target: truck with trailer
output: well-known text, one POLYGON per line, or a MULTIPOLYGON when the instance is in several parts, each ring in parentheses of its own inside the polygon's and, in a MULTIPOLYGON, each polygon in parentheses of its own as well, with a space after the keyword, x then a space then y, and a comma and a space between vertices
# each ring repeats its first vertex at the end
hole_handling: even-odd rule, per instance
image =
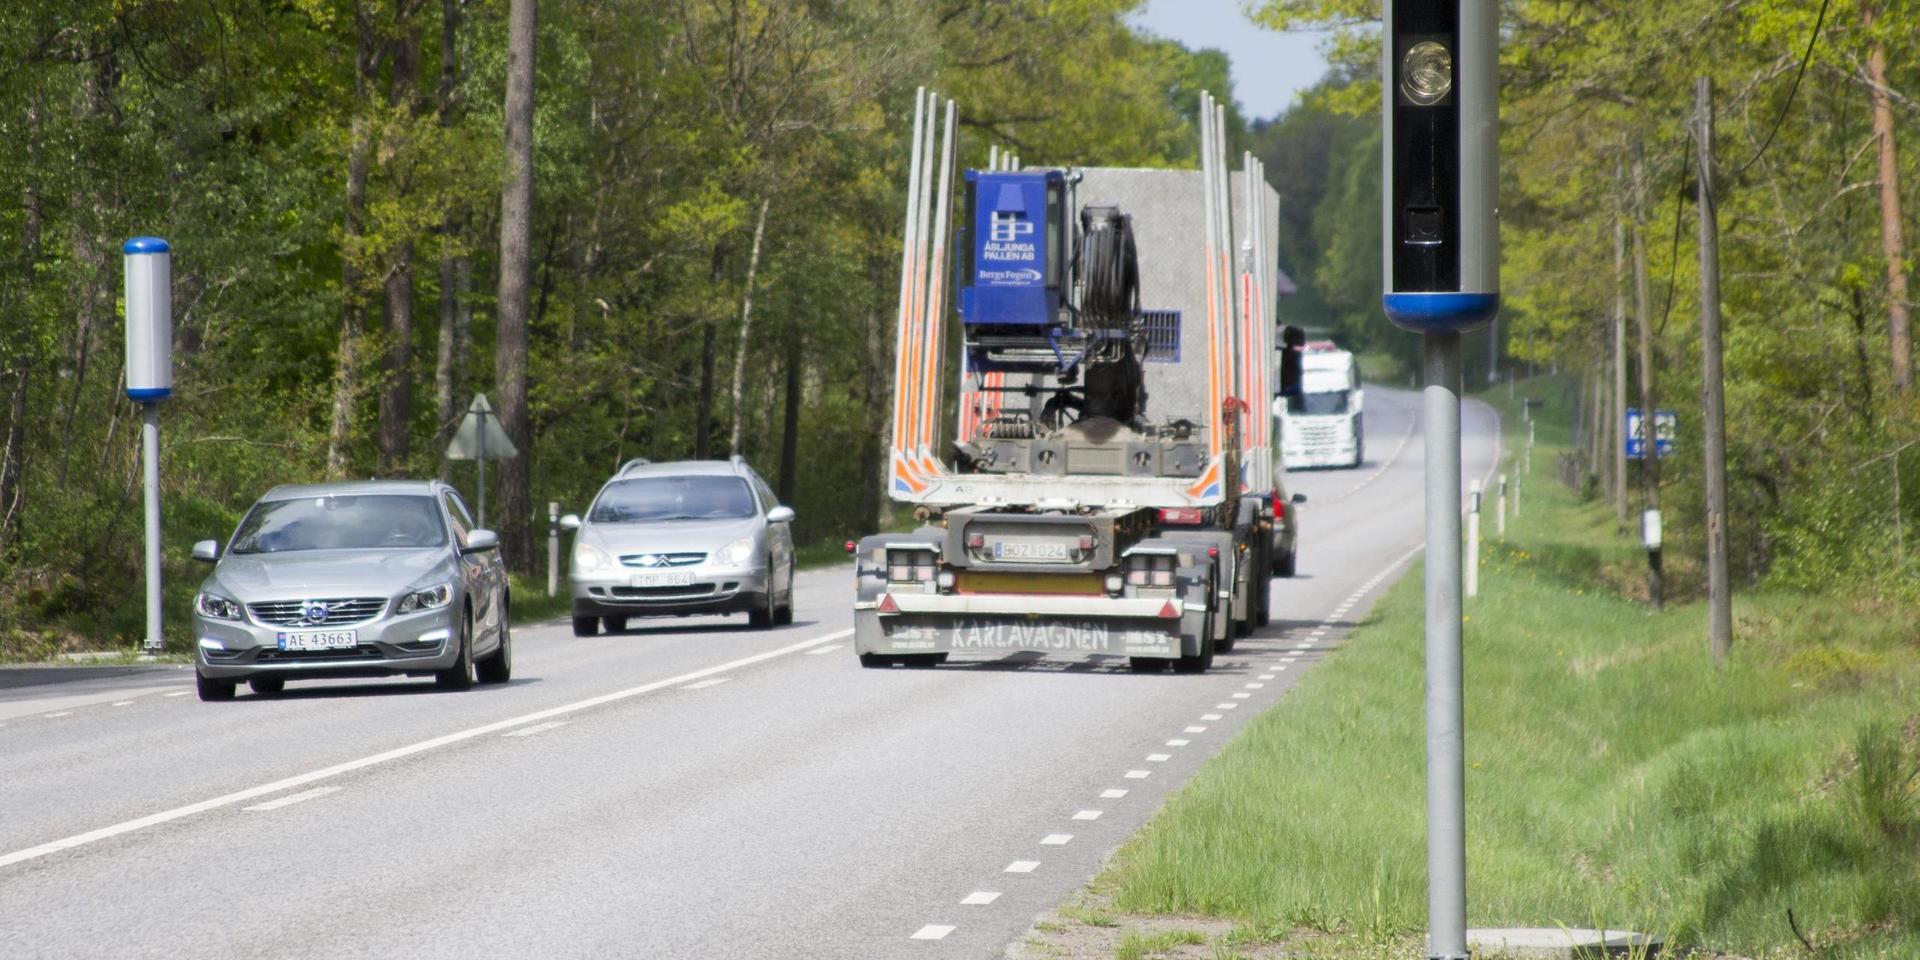
POLYGON ((1274 400, 1282 425, 1282 447, 1286 466, 1290 469, 1325 467, 1358 468, 1364 460, 1363 393, 1360 370, 1354 355, 1328 340, 1306 342, 1302 357, 1299 389, 1274 400))
POLYGON ((1217 106, 1202 102, 1200 170, 1024 167, 1009 158, 959 173, 954 167, 954 108, 928 96, 916 110, 904 247, 888 494, 914 511, 917 530, 868 536, 856 544, 855 648, 865 667, 934 666, 954 654, 1031 652, 1125 657, 1134 671, 1200 672, 1270 615, 1270 573, 1293 548, 1297 499, 1286 497, 1270 408, 1277 391, 1275 332, 1266 284, 1276 273, 1277 198, 1248 154, 1238 174, 1228 172, 1217 106))

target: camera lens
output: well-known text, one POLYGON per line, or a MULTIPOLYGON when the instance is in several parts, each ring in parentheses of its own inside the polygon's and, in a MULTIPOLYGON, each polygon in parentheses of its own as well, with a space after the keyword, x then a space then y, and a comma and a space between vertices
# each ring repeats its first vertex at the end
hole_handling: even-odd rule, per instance
POLYGON ((1423 106, 1435 104, 1451 92, 1453 80, 1453 67, 1451 55, 1444 45, 1433 41, 1423 41, 1413 45, 1403 57, 1401 72, 1401 91, 1414 103, 1423 106))

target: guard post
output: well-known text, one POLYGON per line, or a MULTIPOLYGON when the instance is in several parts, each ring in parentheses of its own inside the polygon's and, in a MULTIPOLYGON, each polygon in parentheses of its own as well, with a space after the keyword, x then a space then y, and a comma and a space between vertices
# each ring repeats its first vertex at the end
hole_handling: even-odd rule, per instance
POLYGON ((1467 518, 1466 556, 1464 574, 1465 596, 1469 598, 1477 597, 1480 536, 1480 512, 1482 496, 1480 480, 1473 480, 1470 485, 1469 499, 1470 503, 1467 518))
POLYGON ((1460 401, 1462 388, 1461 335, 1490 321, 1500 308, 1496 215, 1497 175, 1497 5, 1494 0, 1385 0, 1383 49, 1383 306, 1390 321, 1424 337, 1425 513, 1425 597, 1429 957, 1433 960, 1466 960, 1463 738, 1460 401))
POLYGON ((559 563, 559 504, 555 502, 548 502, 548 517, 547 596, 557 595, 559 563))
POLYGON ((135 237, 123 243, 125 332, 125 390, 128 397, 141 405, 145 528, 146 634, 142 648, 148 656, 163 651, 161 517, 159 473, 159 404, 171 395, 171 255, 169 243, 158 237, 135 237))

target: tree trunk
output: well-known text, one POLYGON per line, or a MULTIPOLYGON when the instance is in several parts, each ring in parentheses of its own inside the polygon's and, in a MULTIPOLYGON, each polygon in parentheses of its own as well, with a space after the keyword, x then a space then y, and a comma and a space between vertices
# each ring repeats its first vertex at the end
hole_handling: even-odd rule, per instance
POLYGON ((24 471, 26 464, 25 435, 28 392, 31 370, 23 363, 13 374, 7 403, 8 425, 3 445, 0 449, 0 557, 12 540, 25 499, 24 471))
MULTIPOLYGON (((1869 53, 1867 67, 1870 81, 1874 133, 1878 142, 1878 160, 1883 247, 1888 284, 1889 339, 1892 358, 1892 376, 1895 391, 1903 393, 1912 388, 1913 366, 1908 309, 1908 280, 1904 262, 1904 245, 1894 118, 1890 98, 1887 94, 1887 52, 1883 41, 1875 40, 1869 53)), ((1863 11, 1865 26, 1871 31, 1876 15, 1876 9, 1870 5, 1863 11)))
MULTIPOLYGON (((1611 448, 1611 480, 1618 525, 1624 532, 1628 522, 1626 463, 1624 448, 1624 422, 1627 392, 1626 327, 1626 220, 1616 205, 1615 211, 1613 272, 1614 308, 1612 321, 1612 399, 1607 437, 1611 448)), ((1624 194, 1625 186, 1620 167, 1616 163, 1615 178, 1616 197, 1624 194)))
POLYGON ((510 568, 523 573, 531 571, 533 552, 529 463, 532 451, 528 398, 528 327, 531 269, 530 254, 536 0, 510 0, 505 103, 505 169, 501 211, 495 374, 500 424, 518 448, 518 456, 502 461, 499 489, 501 507, 498 513, 503 554, 510 568))
MULTIPOLYGON (((439 230, 441 242, 439 265, 438 322, 434 376, 436 456, 457 426, 459 413, 464 405, 463 388, 467 378, 466 361, 470 337, 470 310, 466 296, 470 288, 470 265, 462 250, 464 242, 464 219, 459 210, 450 207, 443 215, 439 230)), ((442 0, 441 68, 437 111, 441 127, 452 127, 458 105, 460 0, 442 0)), ((442 478, 452 461, 443 461, 442 478)))
POLYGON ((878 310, 869 310, 866 324, 867 353, 863 395, 867 428, 859 451, 858 492, 860 534, 870 534, 880 529, 885 502, 886 471, 887 463, 885 446, 891 410, 891 370, 892 355, 883 332, 882 316, 878 310))
MULTIPOLYGON (((1635 311, 1638 336, 1639 394, 1642 445, 1641 474, 1644 492, 1644 509, 1659 510, 1659 467, 1657 453, 1652 334, 1650 281, 1645 238, 1645 212, 1647 204, 1647 188, 1644 158, 1637 153, 1634 165, 1634 199, 1636 206, 1632 233, 1635 311)), ((1650 597, 1655 610, 1662 606, 1660 575, 1655 567, 1650 577, 1650 597)))
POLYGON ((713 404, 715 335, 713 323, 703 323, 700 363, 700 378, 698 392, 696 397, 694 459, 703 460, 710 457, 710 424, 713 404))
POLYGON ((800 406, 802 402, 802 367, 804 354, 802 338, 797 331, 789 339, 786 362, 782 428, 778 475, 777 497, 784 504, 793 504, 797 491, 797 450, 800 406))
POLYGON ((343 216, 342 283, 342 313, 335 372, 325 469, 327 479, 336 480, 346 475, 354 402, 359 389, 358 348, 364 322, 365 294, 360 267, 371 147, 366 95, 377 70, 376 36, 370 13, 357 1, 355 5, 358 38, 347 175, 343 216))
POLYGON ((754 289, 771 198, 763 198, 758 215, 750 254, 742 300, 741 324, 733 367, 731 395, 731 422, 729 444, 730 453, 740 455, 745 363, 749 347, 751 331, 751 313, 754 289))
MULTIPOLYGON (((384 386, 380 394, 378 443, 382 474, 404 469, 410 453, 410 428, 412 419, 414 302, 413 281, 414 244, 410 236, 402 236, 390 251, 384 282, 386 331, 388 336, 384 386)), ((404 2, 397 4, 395 35, 391 43, 391 65, 388 103, 395 123, 402 114, 410 119, 417 115, 416 88, 421 34, 412 20, 417 5, 404 2)), ((389 156, 400 156, 412 131, 404 126, 382 152, 389 156)), ((395 200, 403 200, 410 191, 404 171, 393 179, 395 200)))

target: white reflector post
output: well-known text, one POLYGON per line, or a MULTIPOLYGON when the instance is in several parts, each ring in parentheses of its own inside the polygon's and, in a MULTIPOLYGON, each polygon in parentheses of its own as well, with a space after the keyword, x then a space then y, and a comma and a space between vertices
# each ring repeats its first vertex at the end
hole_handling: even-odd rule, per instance
POLYGON ((170 245, 158 237, 136 237, 123 244, 125 288, 125 387, 128 397, 142 405, 142 437, 145 527, 145 579, 147 607, 145 649, 151 655, 164 648, 161 597, 161 517, 159 471, 159 403, 171 394, 171 344, 170 245))

